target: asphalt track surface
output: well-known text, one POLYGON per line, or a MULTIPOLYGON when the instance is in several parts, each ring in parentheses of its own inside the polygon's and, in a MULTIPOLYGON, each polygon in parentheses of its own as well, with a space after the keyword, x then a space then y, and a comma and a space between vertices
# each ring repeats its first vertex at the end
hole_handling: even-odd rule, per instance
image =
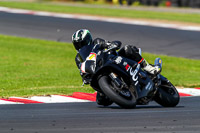
POLYGON ((162 54, 181 57, 191 58, 196 59, 200 59, 200 32, 196 31, 187 31, 174 29, 154 27, 115 23, 94 21, 74 19, 60 18, 52 17, 48 17, 29 15, 19 14, 15 14, 0 12, 0 34, 4 34, 11 35, 27 37, 38 38, 52 40, 66 42, 71 42, 71 35, 77 30, 82 28, 86 28, 90 30, 93 36, 93 38, 100 37, 110 41, 115 40, 120 40, 124 44, 128 44, 135 45, 142 48, 142 51, 158 54, 162 54))
MULTIPOLYGON (((185 98, 181 98, 180 104, 174 108, 164 108, 153 102, 146 106, 139 106, 135 109, 122 109, 115 105, 108 107, 97 106, 94 102, 86 103, 40 104, 14 105, 0 105, 0 132, 3 133, 70 133, 87 133, 91 132, 95 133, 114 132, 125 132, 136 133, 140 132, 177 133, 199 133, 200 129, 200 97, 189 97, 185 98)), ((200 32, 176 30, 174 29, 161 28, 114 23, 82 20, 58 18, 6 13, 0 12, 0 34, 3 34, 19 36, 52 40, 67 42, 71 42, 71 34, 75 31, 81 28, 87 28, 93 33, 93 37, 101 37, 110 40, 120 40, 125 44, 134 44, 140 47, 146 52, 157 53, 190 58, 200 59, 200 55, 199 51, 200 47, 200 32)))
POLYGON ((97 106, 95 102, 83 103, 73 103, 51 104, 37 104, 15 105, 0 105, 0 132, 3 133, 92 133, 104 133, 108 132, 110 133, 114 132, 123 133, 140 133, 145 132, 156 133, 199 133, 200 129, 200 97, 189 97, 185 98, 182 98, 178 106, 173 108, 164 108, 153 102, 151 104, 144 106, 139 106, 135 109, 122 109, 118 106, 114 104, 108 107, 97 106))

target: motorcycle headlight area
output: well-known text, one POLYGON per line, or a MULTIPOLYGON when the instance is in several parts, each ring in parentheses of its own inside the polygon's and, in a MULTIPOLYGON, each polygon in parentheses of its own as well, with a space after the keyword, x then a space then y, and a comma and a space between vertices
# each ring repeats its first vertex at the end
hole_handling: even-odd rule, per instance
POLYGON ((87 73, 94 74, 95 72, 95 68, 96 64, 95 61, 91 60, 86 60, 88 61, 83 62, 81 66, 81 70, 83 73, 87 73))

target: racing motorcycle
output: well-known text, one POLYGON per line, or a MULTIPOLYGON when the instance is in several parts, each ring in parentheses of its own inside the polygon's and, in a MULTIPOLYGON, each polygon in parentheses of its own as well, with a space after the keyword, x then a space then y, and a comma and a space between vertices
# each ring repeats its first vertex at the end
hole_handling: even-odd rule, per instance
MULTIPOLYGON (((79 56, 85 61, 81 65, 81 70, 84 81, 89 82, 90 86, 98 92, 100 92, 106 96, 108 100, 106 104, 105 100, 105 106, 115 103, 123 108, 134 108, 138 105, 147 105, 150 101, 154 101, 161 105, 165 107, 175 107, 179 102, 179 93, 170 81, 159 73, 155 76, 148 73, 141 68, 140 64, 132 60, 118 55, 116 51, 117 48, 116 45, 109 44, 109 48, 102 50, 101 51, 98 45, 93 47, 90 45, 86 46, 79 50, 79 56)), ((162 69, 162 60, 156 57, 154 65, 159 66, 160 72, 162 69)), ((141 54, 141 49, 139 49, 139 53, 141 54)))

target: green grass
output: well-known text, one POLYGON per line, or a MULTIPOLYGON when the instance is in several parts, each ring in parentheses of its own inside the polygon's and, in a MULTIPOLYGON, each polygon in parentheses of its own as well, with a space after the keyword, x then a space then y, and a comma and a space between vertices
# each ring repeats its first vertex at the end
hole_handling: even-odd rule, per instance
MULTIPOLYGON (((21 96, 43 95, 56 94, 71 94, 78 91, 83 92, 95 92, 88 86, 81 87, 82 83, 80 75, 78 70, 75 64, 74 58, 76 53, 72 44, 49 41, 8 36, 0 35, 0 97, 21 96)), ((180 58, 149 54, 144 52, 144 57, 150 62, 152 63, 156 57, 161 57, 164 63, 163 70, 162 74, 172 81, 176 86, 195 87, 200 87, 200 60, 195 60, 180 58)))
POLYGON ((0 1, 0 6, 10 7, 14 8, 18 8, 44 11, 59 12, 63 13, 82 14, 98 15, 103 16, 109 16, 125 18, 141 18, 146 19, 163 20, 176 21, 183 22, 200 23, 200 14, 175 13, 169 12, 163 12, 145 11, 131 10, 123 9, 105 8, 101 7, 97 8, 91 6, 91 7, 72 6, 66 5, 62 5, 49 3, 41 2, 16 2, 10 2, 0 1))
POLYGON ((19 96, 41 95, 56 94, 70 94, 75 91, 81 91, 92 92, 89 86, 85 87, 81 87, 82 83, 79 75, 79 71, 76 67, 74 59, 76 52, 71 44, 54 42, 52 41, 47 41, 32 39, 19 38, 15 37, 3 36, 1 34, 0 39, 0 92, 0 97, 19 96))

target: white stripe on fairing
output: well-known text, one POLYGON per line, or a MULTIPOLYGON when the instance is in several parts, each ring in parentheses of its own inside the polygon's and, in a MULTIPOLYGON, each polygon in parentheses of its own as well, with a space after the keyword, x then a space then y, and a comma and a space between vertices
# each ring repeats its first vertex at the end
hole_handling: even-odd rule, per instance
POLYGON ((84 74, 85 72, 85 62, 86 64, 85 60, 82 64, 81 62, 81 70, 84 74))
POLYGON ((138 25, 151 26, 156 27, 169 28, 181 30, 198 31, 200 31, 200 26, 183 26, 176 24, 158 23, 159 22, 154 23, 150 22, 135 20, 125 20, 116 18, 100 17, 95 16, 79 15, 66 14, 60 13, 53 13, 41 11, 36 11, 21 9, 17 9, 4 7, 0 7, 0 11, 2 11, 10 13, 28 14, 29 14, 41 16, 47 16, 63 18, 71 18, 75 19, 90 20, 100 21, 109 22, 118 23, 129 24, 138 25))

